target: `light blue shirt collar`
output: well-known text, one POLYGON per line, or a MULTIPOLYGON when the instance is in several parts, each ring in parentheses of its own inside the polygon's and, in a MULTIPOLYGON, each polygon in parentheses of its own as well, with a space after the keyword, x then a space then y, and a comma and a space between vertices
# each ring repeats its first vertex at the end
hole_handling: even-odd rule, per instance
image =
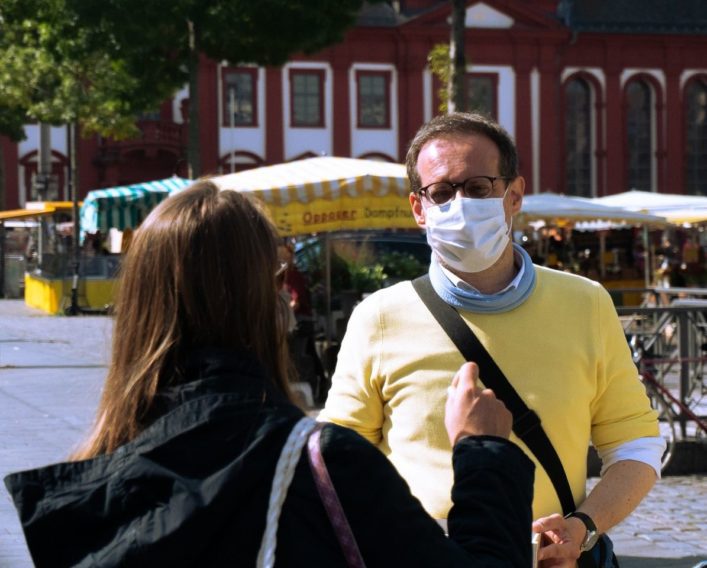
POLYGON ((450 279, 449 272, 440 265, 433 251, 429 271, 430 280, 434 289, 443 301, 455 308, 477 313, 501 313, 509 311, 521 305, 533 292, 536 282, 536 273, 530 257, 522 247, 514 243, 514 259, 520 258, 520 268, 518 273, 511 283, 503 290, 494 294, 483 294, 469 286, 462 287, 454 284, 460 280, 454 275, 454 280, 450 279))
MULTIPOLYGON (((488 296, 493 296, 502 294, 508 290, 518 288, 523 276, 525 270, 525 266, 522 255, 518 251, 514 249, 514 266, 518 268, 518 272, 510 283, 500 291, 488 296)), ((457 287, 478 294, 482 294, 476 288, 460 278, 460 277, 447 268, 440 264, 440 268, 445 276, 457 287)))

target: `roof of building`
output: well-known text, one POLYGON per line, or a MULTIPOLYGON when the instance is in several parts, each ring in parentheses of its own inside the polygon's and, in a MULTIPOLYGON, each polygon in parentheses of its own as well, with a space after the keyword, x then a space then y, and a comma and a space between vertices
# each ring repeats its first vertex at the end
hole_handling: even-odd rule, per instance
POLYGON ((405 19, 393 6, 386 2, 373 4, 365 2, 357 20, 357 25, 371 27, 395 27, 405 19))
POLYGON ((558 5, 558 15, 568 27, 576 31, 612 33, 681 34, 707 34, 707 0, 681 0, 677 1, 661 0, 622 0, 618 2, 614 0, 561 0, 558 5))
MULTIPOLYGON (((558 0, 556 16, 562 23, 574 31, 583 32, 630 34, 707 34, 707 0, 682 0, 676 1, 658 0, 558 0)), ((404 2, 386 1, 375 3, 365 2, 357 21, 357 25, 368 27, 396 27, 412 19, 433 11, 448 3, 442 0, 428 0, 413 2, 404 2)), ((533 6, 537 9, 541 7, 526 0, 516 1, 519 8, 533 6)), ((515 4, 504 0, 500 8, 515 4)), ((547 1, 543 6, 551 7, 547 1)))

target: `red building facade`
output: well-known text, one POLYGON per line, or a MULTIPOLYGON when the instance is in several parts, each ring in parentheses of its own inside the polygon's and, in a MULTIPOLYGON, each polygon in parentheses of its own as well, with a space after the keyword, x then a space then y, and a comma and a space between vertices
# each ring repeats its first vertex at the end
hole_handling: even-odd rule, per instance
MULTIPOLYGON (((699 0, 684 0, 677 8, 659 0, 617 2, 580 0, 468 0, 466 13, 467 99, 471 108, 493 115, 515 137, 528 193, 547 191, 592 197, 635 189, 707 195, 707 7, 699 0)), ((296 57, 279 69, 204 60, 200 72, 201 155, 203 172, 216 174, 322 154, 402 161, 411 138, 422 123, 439 112, 438 81, 429 70, 428 57, 434 45, 449 42, 449 1, 402 0, 366 8, 343 42, 309 57, 296 57)), ((142 137, 122 143, 95 138, 80 141, 79 192, 184 174, 188 92, 185 88, 156 112, 139 120, 142 137)), ((17 145, 1 138, 5 170, 5 208, 12 209, 33 198, 38 142, 37 126, 29 126, 27 140, 17 145)), ((52 130, 53 169, 57 176, 56 198, 65 199, 66 147, 64 128, 52 130)))

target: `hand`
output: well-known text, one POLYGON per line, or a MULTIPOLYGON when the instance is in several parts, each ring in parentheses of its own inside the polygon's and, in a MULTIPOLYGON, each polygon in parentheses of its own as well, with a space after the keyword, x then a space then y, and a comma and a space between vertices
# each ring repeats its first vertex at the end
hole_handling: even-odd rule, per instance
POLYGON ((540 518, 533 523, 532 532, 543 534, 540 548, 538 552, 539 568, 575 568, 577 560, 580 554, 580 545, 586 533, 586 527, 579 519, 573 518, 566 519, 557 513, 546 517, 540 518))
POLYGON ((512 425, 512 415, 490 389, 480 390, 477 384, 478 376, 478 365, 468 362, 463 365, 453 378, 452 383, 448 390, 448 396, 445 412, 445 424, 452 447, 463 437, 477 435, 490 435, 508 438, 510 434, 512 425))

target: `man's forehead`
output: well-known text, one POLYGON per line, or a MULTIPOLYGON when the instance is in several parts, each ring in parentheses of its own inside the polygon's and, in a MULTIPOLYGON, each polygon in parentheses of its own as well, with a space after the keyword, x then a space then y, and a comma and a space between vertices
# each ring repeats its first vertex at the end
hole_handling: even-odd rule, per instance
POLYGON ((453 134, 437 136, 427 141, 422 147, 420 153, 424 152, 437 154, 453 147, 457 148, 462 147, 466 147, 467 151, 477 153, 485 153, 493 155, 500 155, 500 152, 496 144, 489 138, 483 134, 475 133, 462 133, 458 134, 453 134))
POLYGON ((417 162, 445 162, 449 159, 460 159, 482 162, 491 167, 498 166, 500 161, 500 152, 494 141, 482 134, 471 133, 466 134, 439 136, 429 140, 422 147, 417 162))

